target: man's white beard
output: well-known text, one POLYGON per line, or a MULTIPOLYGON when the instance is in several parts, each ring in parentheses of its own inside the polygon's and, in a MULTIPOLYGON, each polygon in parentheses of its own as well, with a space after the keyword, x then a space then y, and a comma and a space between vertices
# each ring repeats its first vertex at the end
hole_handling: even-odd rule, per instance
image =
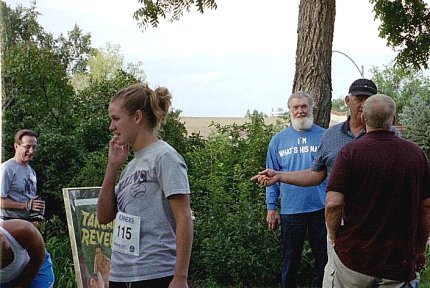
POLYGON ((313 116, 308 116, 304 117, 296 118, 292 117, 291 122, 292 126, 297 130, 309 130, 311 127, 313 123, 313 116))

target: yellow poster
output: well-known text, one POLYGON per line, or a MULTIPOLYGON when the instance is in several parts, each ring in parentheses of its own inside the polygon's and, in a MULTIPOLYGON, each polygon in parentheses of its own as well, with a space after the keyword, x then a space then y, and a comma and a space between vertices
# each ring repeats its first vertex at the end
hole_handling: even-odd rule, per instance
POLYGON ((63 195, 65 204, 68 227, 72 249, 77 285, 78 288, 109 288, 109 276, 113 222, 103 225, 98 223, 96 215, 96 208, 100 187, 84 187, 82 188, 63 188, 63 195))

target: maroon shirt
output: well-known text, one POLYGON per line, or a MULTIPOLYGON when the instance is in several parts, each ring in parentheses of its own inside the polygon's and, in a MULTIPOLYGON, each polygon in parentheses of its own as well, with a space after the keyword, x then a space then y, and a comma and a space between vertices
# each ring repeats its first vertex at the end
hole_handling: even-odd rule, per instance
POLYGON ((421 200, 430 197, 430 175, 428 163, 424 152, 415 144, 407 140, 397 137, 393 132, 386 130, 376 130, 368 133, 360 139, 344 146, 337 156, 333 169, 330 176, 327 191, 336 191, 344 194, 344 225, 339 229, 334 248, 342 263, 350 269, 370 276, 401 281, 409 281, 415 278, 415 268, 414 262, 416 254, 418 237, 419 205, 421 200))

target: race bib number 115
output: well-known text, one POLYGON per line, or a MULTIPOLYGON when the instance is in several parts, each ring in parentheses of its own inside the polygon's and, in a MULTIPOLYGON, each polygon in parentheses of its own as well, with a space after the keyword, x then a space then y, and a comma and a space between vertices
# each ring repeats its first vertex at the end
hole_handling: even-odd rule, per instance
POLYGON ((140 217, 121 212, 118 212, 115 220, 113 233, 112 250, 122 253, 130 255, 139 256, 140 246, 139 248, 140 240, 140 217))

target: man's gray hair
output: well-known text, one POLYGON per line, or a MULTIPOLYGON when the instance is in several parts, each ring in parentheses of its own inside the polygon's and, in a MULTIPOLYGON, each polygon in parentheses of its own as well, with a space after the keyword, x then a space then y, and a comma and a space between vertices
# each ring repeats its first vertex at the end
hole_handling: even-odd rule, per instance
POLYGON ((288 99, 288 102, 287 102, 289 110, 291 107, 291 100, 294 98, 307 98, 309 106, 309 110, 312 111, 313 107, 313 99, 311 95, 305 92, 301 91, 297 91, 297 92, 292 93, 288 99))
POLYGON ((367 99, 363 105, 363 112, 366 124, 369 128, 376 129, 390 129, 394 119, 396 111, 396 106, 394 100, 390 97, 386 95, 382 94, 375 94, 367 99))

